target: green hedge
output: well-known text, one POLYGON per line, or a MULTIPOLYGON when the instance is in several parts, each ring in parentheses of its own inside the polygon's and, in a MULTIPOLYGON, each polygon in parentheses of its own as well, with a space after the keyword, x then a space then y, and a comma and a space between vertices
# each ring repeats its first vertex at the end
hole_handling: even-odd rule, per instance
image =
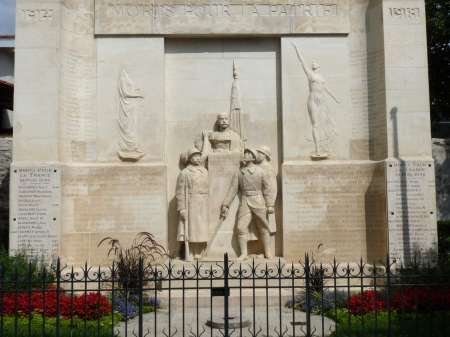
POLYGON ((446 220, 442 221, 438 221, 438 242, 439 258, 441 266, 445 266, 450 268, 450 220, 446 220))
MULTIPOLYGON (((450 336, 450 326, 448 323, 450 320, 450 312, 435 312, 427 314, 401 313, 391 312, 391 331, 390 336, 397 337, 425 337, 429 336, 440 337, 446 337, 450 336)), ((330 337, 384 337, 388 336, 389 326, 388 313, 385 311, 357 316, 352 315, 345 309, 338 309, 337 318, 337 329, 330 337)), ((334 312, 329 312, 328 317, 334 319, 334 312)))
MULTIPOLYGON (((43 334, 44 321, 42 315, 33 315, 30 320, 27 316, 17 317, 17 326, 15 316, 9 316, 3 317, 3 327, 0 326, 2 332, 2 336, 15 337, 56 337, 56 318, 52 317, 45 317, 45 331, 43 334)), ((69 319, 60 319, 60 337, 112 337, 112 315, 102 317, 99 321, 95 320, 86 321, 77 318, 72 321, 69 319)), ((114 319, 114 323, 116 324, 120 322, 120 315, 116 313, 114 319)))
POLYGON ((17 290, 27 290, 29 286, 29 281, 31 281, 32 288, 41 288, 43 283, 44 277, 43 269, 45 266, 45 280, 46 284, 55 282, 54 272, 37 258, 31 258, 21 253, 14 256, 9 256, 7 251, 3 250, 0 250, 0 275, 3 280, 3 289, 8 290, 12 290, 17 288, 17 290), (17 283, 12 281, 17 280, 17 283))

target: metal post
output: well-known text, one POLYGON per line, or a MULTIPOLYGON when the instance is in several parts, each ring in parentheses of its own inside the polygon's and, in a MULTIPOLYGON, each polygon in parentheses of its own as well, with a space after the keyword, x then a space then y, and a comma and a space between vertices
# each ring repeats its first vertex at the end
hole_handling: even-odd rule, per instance
POLYGON ((228 264, 229 262, 228 255, 229 254, 225 253, 224 258, 224 309, 224 337, 229 337, 229 285, 228 281, 229 275, 229 268, 228 264))
POLYGON ((392 327, 391 312, 391 305, 390 301, 391 293, 391 271, 390 258, 388 253, 386 260, 386 274, 387 278, 386 293, 386 303, 388 314, 388 337, 392 337, 392 330, 391 332, 392 327))
POLYGON ((60 261, 59 256, 57 260, 56 271, 56 282, 57 280, 56 289, 56 337, 60 337, 60 315, 61 317, 60 309, 60 305, 61 285, 61 272, 60 261))
POLYGON ((139 297, 139 306, 138 311, 139 315, 138 322, 138 335, 139 337, 143 337, 143 273, 144 275, 143 267, 144 269, 143 263, 143 259, 141 256, 139 259, 139 287, 138 291, 139 297))
POLYGON ((311 293, 310 286, 310 269, 309 256, 310 255, 306 254, 305 259, 305 289, 306 311, 306 337, 311 337, 311 301, 310 297, 311 293))

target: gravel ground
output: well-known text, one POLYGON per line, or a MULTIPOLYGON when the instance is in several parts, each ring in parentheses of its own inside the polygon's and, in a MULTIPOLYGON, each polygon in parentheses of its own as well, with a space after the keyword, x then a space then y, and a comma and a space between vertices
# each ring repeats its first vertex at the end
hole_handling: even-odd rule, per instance
MULTIPOLYGON (((211 319, 209 308, 200 308, 198 316, 198 333, 197 330, 197 316, 195 308, 189 308, 185 310, 184 325, 185 329, 183 334, 183 317, 181 308, 172 308, 170 317, 167 308, 158 310, 156 317, 156 335, 155 332, 155 313, 143 314, 143 320, 144 336, 171 337, 182 336, 191 337, 222 337, 223 330, 216 329, 212 329, 207 325, 207 321, 211 319), (170 319, 170 335, 169 332, 169 317, 170 319)), ((255 312, 255 319, 253 319, 253 307, 243 307, 242 320, 250 326, 242 328, 242 336, 251 337, 253 329, 253 323, 255 320, 255 329, 258 337, 279 337, 281 333, 283 337, 294 336, 292 310, 286 307, 281 308, 281 324, 282 328, 280 334, 280 315, 278 307, 269 307, 267 320, 266 306, 257 306, 255 312)), ((315 315, 311 315, 311 330, 314 336, 329 336, 334 330, 334 323, 331 319, 315 315)), ((118 329, 120 336, 138 336, 138 318, 135 318, 126 323, 121 323, 118 329)), ((306 316, 305 312, 295 311, 295 335, 300 337, 305 335, 306 328, 305 324, 306 316)), ((223 323, 223 308, 218 308, 213 315, 213 321, 217 323, 223 323)), ((230 324, 235 322, 239 327, 239 312, 238 308, 230 308, 230 315, 236 318, 230 320, 230 324)), ((230 335, 240 337, 240 329, 238 328, 232 333, 234 329, 230 329, 230 335)))

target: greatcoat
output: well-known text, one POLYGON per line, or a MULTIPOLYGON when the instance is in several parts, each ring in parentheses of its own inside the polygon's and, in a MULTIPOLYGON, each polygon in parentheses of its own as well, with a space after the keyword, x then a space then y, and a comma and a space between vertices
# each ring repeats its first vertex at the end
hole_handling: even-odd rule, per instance
POLYGON ((256 165, 249 167, 242 167, 239 171, 233 178, 232 183, 228 191, 223 204, 229 206, 238 192, 240 199, 240 203, 237 216, 238 220, 237 227, 237 232, 243 234, 249 229, 241 226, 248 226, 247 222, 241 222, 240 219, 246 218, 249 214, 255 217, 264 228, 271 233, 275 232, 268 220, 267 213, 267 207, 274 207, 276 196, 276 186, 273 185, 273 180, 266 174, 262 168, 256 165))
MULTIPOLYGON (((263 170, 271 190, 271 195, 274 199, 273 203, 275 203, 278 191, 277 175, 273 167, 269 161, 265 160, 258 165, 263 169, 263 170)), ((276 225, 275 214, 272 214, 268 216, 268 218, 270 231, 272 234, 276 232, 276 225)))
MULTIPOLYGON (((207 242, 209 229, 208 224, 209 185, 208 172, 206 167, 190 165, 181 171, 178 177, 176 189, 177 211, 186 210, 186 218, 188 231, 186 239, 190 242, 207 242)), ((180 220, 178 226, 177 241, 184 241, 185 229, 185 224, 180 220)))

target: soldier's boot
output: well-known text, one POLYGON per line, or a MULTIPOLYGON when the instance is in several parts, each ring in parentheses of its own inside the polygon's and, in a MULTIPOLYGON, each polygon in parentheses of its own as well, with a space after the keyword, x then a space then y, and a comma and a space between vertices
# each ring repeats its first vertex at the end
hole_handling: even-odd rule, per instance
POLYGON ((246 258, 248 254, 247 251, 247 238, 244 234, 244 236, 239 236, 238 238, 238 242, 240 253, 238 260, 242 260, 246 258))
POLYGON ((262 241, 264 253, 265 258, 270 259, 268 258, 272 258, 271 249, 271 237, 269 232, 268 231, 264 231, 264 232, 262 235, 262 241))

